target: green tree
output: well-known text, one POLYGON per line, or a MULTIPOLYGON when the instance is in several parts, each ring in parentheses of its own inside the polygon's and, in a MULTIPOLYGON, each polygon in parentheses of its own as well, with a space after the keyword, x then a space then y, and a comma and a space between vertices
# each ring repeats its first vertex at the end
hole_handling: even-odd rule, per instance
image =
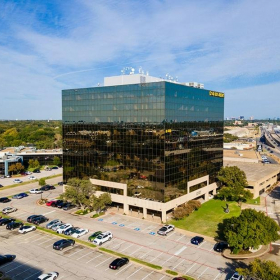
POLYGON ((54 156, 53 161, 53 165, 59 166, 60 164, 61 166, 61 161, 59 157, 58 156, 54 156))
POLYGON ((279 280, 280 278, 280 268, 275 262, 271 261, 263 261, 259 259, 255 259, 249 264, 248 268, 240 268, 236 269, 241 275, 245 276, 249 276, 257 280, 279 280))
POLYGON ((40 178, 39 181, 39 185, 42 186, 46 185, 46 180, 44 178, 40 178))
POLYGON ((66 186, 65 191, 61 196, 62 199, 71 201, 73 204, 78 205, 83 209, 89 208, 90 204, 90 197, 94 194, 95 190, 95 188, 91 183, 89 180, 81 180, 77 178, 70 178, 67 183, 67 188, 66 186))
POLYGON ((24 170, 24 165, 23 167, 22 163, 18 162, 18 163, 10 165, 8 170, 10 173, 11 171, 13 175, 14 173, 14 172, 18 174, 22 171, 24 170))
POLYGON ((264 212, 259 212, 253 209, 246 209, 241 212, 240 217, 233 217, 229 219, 224 220, 223 225, 223 233, 225 238, 231 247, 232 247, 236 250, 247 250, 251 247, 256 248, 260 245, 266 245, 273 241, 278 240, 280 236, 278 232, 280 228, 274 220, 264 214, 264 212))
POLYGON ((217 176, 217 178, 222 186, 217 195, 218 198, 226 200, 239 201, 247 201, 245 200, 250 199, 254 196, 253 195, 250 191, 244 188, 248 185, 245 172, 241 170, 236 166, 231 166, 229 167, 223 167, 219 172, 217 176))
POLYGON ((90 201, 90 205, 91 209, 96 211, 100 213, 100 212, 106 208, 106 206, 112 203, 111 197, 109 193, 103 193, 98 197, 94 195, 91 196, 90 201))

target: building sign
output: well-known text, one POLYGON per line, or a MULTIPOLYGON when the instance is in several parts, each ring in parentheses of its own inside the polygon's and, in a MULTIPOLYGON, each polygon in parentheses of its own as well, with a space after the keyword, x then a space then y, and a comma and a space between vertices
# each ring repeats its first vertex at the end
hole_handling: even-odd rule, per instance
POLYGON ((209 91, 209 95, 212 96, 217 97, 224 98, 224 93, 212 91, 209 91))

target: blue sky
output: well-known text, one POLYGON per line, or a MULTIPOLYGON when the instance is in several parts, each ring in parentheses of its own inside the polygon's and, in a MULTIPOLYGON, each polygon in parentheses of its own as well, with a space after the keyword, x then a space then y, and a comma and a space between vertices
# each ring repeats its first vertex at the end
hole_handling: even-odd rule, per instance
POLYGON ((61 119, 61 89, 96 86, 103 83, 103 76, 119 75, 122 68, 131 66, 137 69, 141 66, 153 76, 162 77, 167 73, 178 78, 179 82, 197 81, 205 84, 205 88, 225 92, 225 117, 238 116, 261 118, 280 117, 280 19, 279 14, 280 0, 209 1, 165 0, 66 0, 0 0, 0 98, 1 102, 0 119, 61 119))

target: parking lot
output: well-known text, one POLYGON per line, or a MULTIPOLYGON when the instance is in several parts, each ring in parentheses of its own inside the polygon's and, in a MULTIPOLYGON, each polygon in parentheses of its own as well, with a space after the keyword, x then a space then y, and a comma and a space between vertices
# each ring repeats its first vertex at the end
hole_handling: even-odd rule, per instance
POLYGON ((109 269, 109 265, 116 257, 108 255, 99 251, 76 244, 72 247, 65 248, 63 251, 57 251, 52 248, 54 242, 61 238, 49 235, 38 231, 28 233, 23 235, 15 231, 7 231, 4 226, 0 228, 0 241, 1 243, 0 254, 16 254, 16 260, 0 267, 0 269, 15 280, 20 280, 35 279, 41 274, 45 272, 55 271, 59 272, 59 279, 69 279, 73 280, 84 279, 138 279, 169 280, 173 278, 151 270, 131 262, 116 271, 109 269))
MULTIPOLYGON (((33 214, 41 214, 47 216, 50 220, 58 218, 67 223, 83 228, 89 229, 89 233, 79 239, 87 240, 89 234, 97 231, 111 231, 114 239, 101 245, 107 248, 163 267, 169 269, 191 276, 197 279, 214 279, 216 280, 225 279, 233 273, 233 269, 234 263, 229 260, 223 258, 220 254, 213 251, 214 242, 205 241, 201 244, 197 246, 190 243, 190 239, 194 236, 184 234, 176 230, 172 232, 166 237, 160 236, 156 233, 160 226, 159 224, 140 219, 136 219, 128 216, 110 213, 97 219, 93 219, 85 216, 80 216, 72 215, 73 210, 66 211, 45 205, 41 206, 35 204, 40 195, 29 195, 31 196, 2 205, 6 207, 10 205, 18 208, 18 211, 10 214, 11 216, 26 221, 27 217, 33 214)), ((62 190, 57 187, 55 190, 44 192, 43 196, 49 199, 56 198, 62 190)))

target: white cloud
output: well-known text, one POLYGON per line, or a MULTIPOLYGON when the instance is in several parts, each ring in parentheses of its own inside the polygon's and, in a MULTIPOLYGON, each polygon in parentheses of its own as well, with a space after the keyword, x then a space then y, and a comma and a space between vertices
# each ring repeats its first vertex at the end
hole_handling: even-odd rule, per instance
MULTIPOLYGON (((44 102, 39 105, 42 118, 46 117, 43 107, 48 100, 46 96, 51 94, 60 103, 60 90, 66 88, 91 86, 101 82, 104 75, 119 74, 122 67, 128 65, 136 67, 141 66, 155 76, 162 76, 168 72, 174 76, 179 76, 179 81, 199 81, 211 85, 223 84, 217 91, 237 87, 232 84, 236 77, 248 82, 247 87, 251 86, 259 79, 263 79, 262 84, 268 83, 264 77, 280 71, 280 38, 277 34, 280 20, 277 14, 280 4, 279 0, 263 1, 199 1, 156 1, 89 1, 82 1, 62 2, 52 8, 36 1, 20 7, 14 4, 6 4, 0 13, 0 19, 10 28, 0 35, 0 58, 2 62, 0 77, 2 82, 0 86, 1 94, 10 95, 16 94, 20 98, 31 95, 44 102), (47 15, 52 20, 48 20, 43 15, 47 15), (9 26, 9 18, 13 21, 9 26)), ((228 103, 225 115, 238 109, 228 103)), ((272 89, 277 90, 277 83, 273 83, 272 89)), ((60 116, 60 111, 57 107, 55 115, 60 116)), ((254 94, 261 98, 261 91, 254 94)), ((251 113, 257 116, 259 111, 251 113)), ((267 114, 279 112, 268 111, 267 114)), ((30 104, 22 102, 28 107, 30 104)), ((5 115, 10 116, 8 110, 5 115)))

